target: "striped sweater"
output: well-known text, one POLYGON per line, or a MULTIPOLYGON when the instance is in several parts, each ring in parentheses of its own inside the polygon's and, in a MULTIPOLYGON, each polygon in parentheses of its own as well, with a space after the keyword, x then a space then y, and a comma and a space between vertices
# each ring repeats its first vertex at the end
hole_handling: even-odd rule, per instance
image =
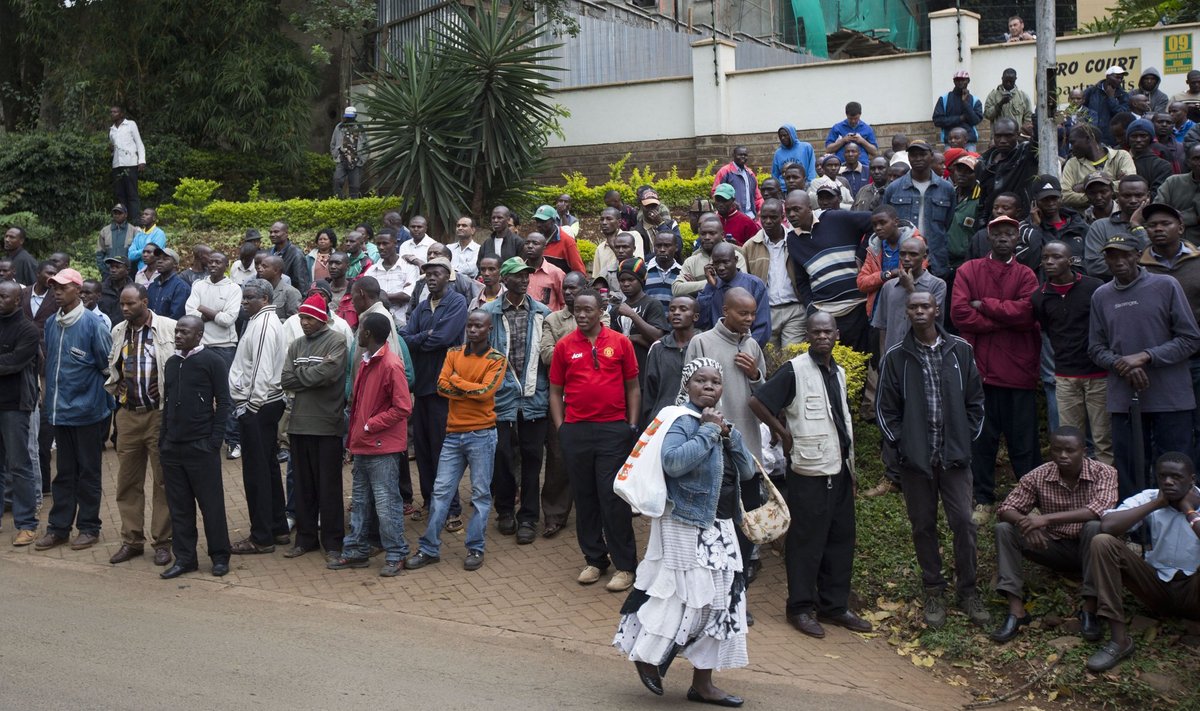
POLYGON ((794 264, 798 294, 811 311, 822 310, 839 317, 865 301, 866 296, 858 290, 856 279, 864 255, 863 236, 871 232, 870 213, 863 211, 826 210, 814 222, 811 232, 792 231, 787 240, 789 254, 794 264))
POLYGON ((454 433, 468 432, 495 427, 495 395, 502 383, 507 365, 506 357, 491 347, 483 356, 470 355, 465 350, 465 345, 448 348, 437 384, 438 394, 450 400, 446 431, 454 433))

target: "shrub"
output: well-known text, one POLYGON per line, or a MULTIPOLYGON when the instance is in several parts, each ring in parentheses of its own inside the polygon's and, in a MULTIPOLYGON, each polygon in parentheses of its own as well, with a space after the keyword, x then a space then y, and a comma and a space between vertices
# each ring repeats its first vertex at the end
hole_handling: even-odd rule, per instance
POLYGON ((711 193, 715 161, 696 171, 691 178, 681 178, 675 166, 665 177, 660 178, 648 169, 634 168, 627 180, 621 177, 630 154, 623 158, 609 166, 610 172, 609 180, 599 186, 589 186, 587 178, 579 172, 563 175, 565 183, 561 185, 536 187, 529 192, 530 204, 534 206, 545 204, 553 205, 558 196, 565 193, 572 197, 574 211, 580 214, 597 214, 605 208, 604 195, 610 190, 617 190, 625 203, 634 203, 637 188, 647 183, 653 187, 664 205, 675 208, 688 207, 696 197, 706 197, 711 193))
POLYGON ((199 210, 195 218, 189 221, 187 209, 181 205, 163 205, 158 213, 164 224, 216 230, 244 230, 252 227, 260 230, 278 220, 287 222, 292 232, 315 230, 328 226, 338 229, 344 229, 364 221, 377 223, 384 212, 400 209, 401 197, 371 197, 352 200, 327 199, 323 200, 295 199, 280 201, 235 202, 220 200, 209 203, 199 210))
POLYGON ((595 257, 597 247, 597 243, 587 238, 581 238, 576 240, 579 253, 581 258, 585 264, 590 266, 595 257))
POLYGON ((685 220, 679 222, 679 228, 684 247, 684 254, 679 257, 678 260, 681 264, 683 259, 690 255, 694 252, 697 235, 693 233, 690 222, 685 220))
POLYGON ((17 212, 9 214, 0 215, 0 229, 6 229, 10 227, 19 227, 26 231, 26 238, 25 247, 31 254, 38 255, 49 252, 54 231, 48 226, 42 224, 37 215, 31 212, 17 212))
MULTIPOLYGON (((866 383, 867 367, 871 356, 840 344, 834 346, 832 355, 835 362, 839 364, 846 372, 847 401, 851 404, 851 410, 855 409, 866 383)), ((768 376, 785 362, 807 351, 810 344, 806 342, 787 346, 781 352, 772 344, 768 344, 764 352, 764 356, 767 362, 768 376)))
POLYGON ((107 210, 113 200, 109 178, 111 163, 103 134, 33 132, 0 134, 0 198, 6 204, 4 210, 14 212, 28 212, 37 215, 41 223, 72 238, 95 231, 106 220, 107 210))

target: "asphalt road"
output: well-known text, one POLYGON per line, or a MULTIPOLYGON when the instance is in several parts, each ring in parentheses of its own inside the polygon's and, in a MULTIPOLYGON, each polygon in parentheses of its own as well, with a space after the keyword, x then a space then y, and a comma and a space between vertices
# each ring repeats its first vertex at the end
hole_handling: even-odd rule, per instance
MULTIPOLYGON (((34 558, 0 565, 0 709, 310 709, 473 708, 539 710, 617 708, 701 708, 684 700, 691 669, 681 659, 666 680, 667 696, 656 698, 640 686, 631 664, 612 656, 566 649, 542 638, 298 598, 224 585, 205 575, 190 575, 167 583, 147 575, 34 558)), ((735 679, 717 674, 725 689, 747 697, 746 708, 820 711, 885 710, 897 708, 867 696, 832 688, 828 694, 804 690, 770 675, 740 672, 735 679)))

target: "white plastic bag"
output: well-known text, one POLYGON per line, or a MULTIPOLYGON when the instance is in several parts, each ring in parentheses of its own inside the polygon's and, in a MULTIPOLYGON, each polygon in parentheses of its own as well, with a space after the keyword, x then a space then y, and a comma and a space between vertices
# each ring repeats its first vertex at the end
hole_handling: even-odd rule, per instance
POLYGON ((697 413, 683 406, 667 406, 660 411, 639 437, 629 456, 618 472, 613 485, 614 492, 629 504, 633 511, 652 517, 661 517, 665 509, 667 494, 661 459, 663 440, 674 421, 681 416, 699 417, 697 413))

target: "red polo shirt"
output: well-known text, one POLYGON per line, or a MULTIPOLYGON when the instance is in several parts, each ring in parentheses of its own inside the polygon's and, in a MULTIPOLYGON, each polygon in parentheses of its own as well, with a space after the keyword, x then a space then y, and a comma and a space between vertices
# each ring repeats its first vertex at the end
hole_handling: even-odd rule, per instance
POLYGON ((756 222, 739 210, 736 210, 727 217, 719 216, 723 224, 725 234, 730 235, 739 247, 744 244, 750 239, 756 235, 760 228, 756 222))
POLYGON ((578 328, 557 343, 554 349, 548 378, 552 384, 564 387, 565 422, 613 422, 626 420, 625 381, 637 378, 638 368, 633 346, 630 340, 622 334, 607 327, 602 327, 594 346, 578 328))

